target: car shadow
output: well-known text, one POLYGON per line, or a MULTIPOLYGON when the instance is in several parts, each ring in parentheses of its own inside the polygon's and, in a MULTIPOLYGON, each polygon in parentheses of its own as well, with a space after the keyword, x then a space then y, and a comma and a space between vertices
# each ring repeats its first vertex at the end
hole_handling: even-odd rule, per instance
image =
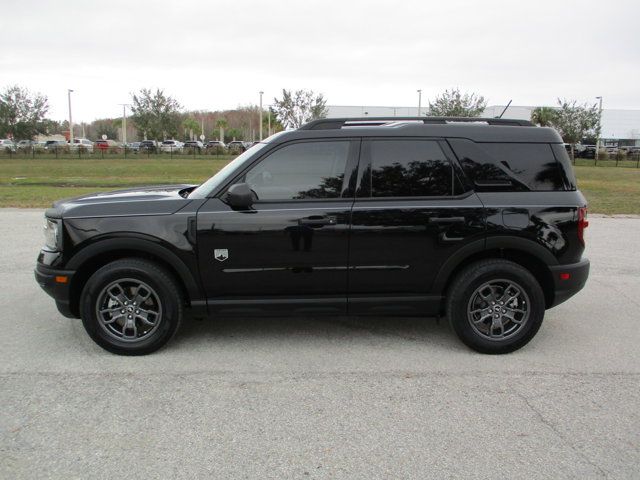
POLYGON ((452 345, 457 343, 455 336, 445 319, 417 317, 393 317, 319 316, 317 317, 217 317, 200 320, 186 319, 172 344, 180 344, 184 342, 203 341, 225 338, 232 338, 237 341, 243 339, 255 341, 263 340, 285 339, 302 336, 308 341, 314 338, 325 340, 352 342, 360 340, 369 341, 373 338, 393 337, 409 341, 452 345))

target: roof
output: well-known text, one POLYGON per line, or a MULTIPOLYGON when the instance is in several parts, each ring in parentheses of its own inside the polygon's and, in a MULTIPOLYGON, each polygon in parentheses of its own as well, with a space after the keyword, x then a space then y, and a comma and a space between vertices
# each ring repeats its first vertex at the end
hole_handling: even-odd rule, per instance
POLYGON ((359 137, 406 137, 465 138, 478 142, 520 142, 543 143, 562 143, 561 139, 557 132, 550 128, 536 127, 529 122, 516 119, 490 119, 446 117, 408 117, 376 118, 367 117, 363 118, 322 119, 310 122, 299 129, 287 133, 278 138, 278 142, 296 139, 314 138, 359 137))

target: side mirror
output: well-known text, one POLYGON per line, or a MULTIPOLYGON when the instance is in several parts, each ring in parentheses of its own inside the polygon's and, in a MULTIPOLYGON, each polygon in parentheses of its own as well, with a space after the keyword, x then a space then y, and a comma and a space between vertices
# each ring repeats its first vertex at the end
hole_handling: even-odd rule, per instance
POLYGON ((233 185, 229 188, 225 197, 225 202, 233 208, 236 209, 247 209, 252 206, 254 199, 254 195, 251 189, 247 183, 239 183, 233 185))

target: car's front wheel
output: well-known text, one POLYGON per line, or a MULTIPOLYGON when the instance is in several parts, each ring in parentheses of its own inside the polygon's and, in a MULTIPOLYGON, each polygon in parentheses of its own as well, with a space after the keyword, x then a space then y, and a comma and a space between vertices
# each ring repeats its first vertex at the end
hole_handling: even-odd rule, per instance
POLYGON ((160 348, 170 340, 180 325, 183 313, 182 296, 178 285, 172 275, 163 268, 155 263, 143 259, 129 258, 112 262, 99 269, 90 277, 83 290, 80 302, 82 320, 86 331, 95 342, 103 348, 113 353, 124 355, 142 355, 150 353, 160 348))
POLYGON ((467 346, 482 353, 499 354, 512 352, 524 346, 535 336, 543 321, 545 310, 545 301, 543 292, 537 280, 527 269, 516 263, 501 259, 492 259, 476 262, 460 272, 451 285, 447 297, 447 314, 451 325, 458 336, 467 346))

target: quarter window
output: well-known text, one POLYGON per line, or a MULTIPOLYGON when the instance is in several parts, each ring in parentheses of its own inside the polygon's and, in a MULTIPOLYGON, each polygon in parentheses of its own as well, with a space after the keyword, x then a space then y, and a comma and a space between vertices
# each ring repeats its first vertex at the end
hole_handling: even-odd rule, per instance
POLYGON ((337 198, 341 196, 343 181, 350 143, 346 141, 325 141, 323 142, 308 142, 292 144, 279 149, 263 160, 246 174, 245 180, 256 194, 259 200, 283 200, 337 198))
POLYGON ((449 196, 453 194, 455 177, 451 163, 447 160, 437 142, 420 140, 375 140, 370 142, 371 170, 371 196, 376 197, 411 197, 434 196, 449 196))
POLYGON ((467 177, 473 182, 478 190, 485 191, 543 191, 564 190, 564 182, 560 167, 549 144, 519 143, 477 143, 464 139, 450 139, 450 143, 454 150, 467 177))

